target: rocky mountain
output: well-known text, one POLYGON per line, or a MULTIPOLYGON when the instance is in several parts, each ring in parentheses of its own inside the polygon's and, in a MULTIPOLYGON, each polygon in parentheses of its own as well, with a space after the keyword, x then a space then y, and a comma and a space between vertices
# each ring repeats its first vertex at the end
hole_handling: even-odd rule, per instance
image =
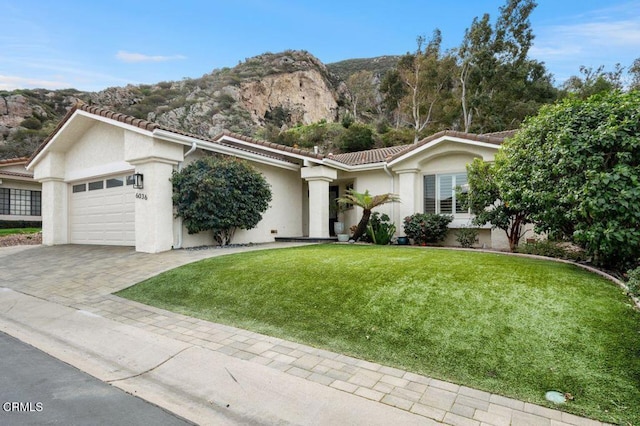
POLYGON ((278 54, 267 53, 248 59, 234 67, 218 69, 201 77, 147 85, 131 85, 111 88, 98 92, 82 92, 74 89, 56 90, 35 89, 31 90, 0 91, 0 158, 29 155, 55 127, 57 123, 76 102, 81 101, 153 121, 171 128, 210 138, 224 130, 253 136, 267 125, 282 129, 297 124, 309 124, 320 121, 338 122, 348 109, 350 96, 344 81, 352 73, 364 69, 386 69, 398 61, 390 57, 345 61, 327 66, 306 51, 286 51, 278 54))

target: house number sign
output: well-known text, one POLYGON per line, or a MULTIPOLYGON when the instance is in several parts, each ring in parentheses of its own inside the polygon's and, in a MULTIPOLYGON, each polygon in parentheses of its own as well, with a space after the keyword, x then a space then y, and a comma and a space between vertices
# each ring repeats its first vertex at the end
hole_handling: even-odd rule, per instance
POLYGON ((136 196, 135 194, 136 199, 147 200, 148 198, 146 194, 142 193, 136 193, 136 196))

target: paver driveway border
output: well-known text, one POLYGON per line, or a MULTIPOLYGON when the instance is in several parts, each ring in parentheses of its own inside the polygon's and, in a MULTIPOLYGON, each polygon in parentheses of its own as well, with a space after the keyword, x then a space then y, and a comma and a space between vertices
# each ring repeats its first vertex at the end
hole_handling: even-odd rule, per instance
MULTIPOLYGON (((202 259, 247 251, 300 246, 302 243, 275 243, 269 244, 219 249, 193 250, 178 250, 156 254, 139 253, 128 247, 63 245, 54 247, 32 246, 0 248, 0 286, 70 308, 83 311, 193 346, 198 346, 222 355, 268 367, 276 371, 414 414, 423 424, 482 425, 599 425, 603 423, 563 412, 450 383, 336 353, 174 313, 118 297, 112 293, 173 268, 202 259)), ((364 417, 363 425, 372 420, 364 417)))

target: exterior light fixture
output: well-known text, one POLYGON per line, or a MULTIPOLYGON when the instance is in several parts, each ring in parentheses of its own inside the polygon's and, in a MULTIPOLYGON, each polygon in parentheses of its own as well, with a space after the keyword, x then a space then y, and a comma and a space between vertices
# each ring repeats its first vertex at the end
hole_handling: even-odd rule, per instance
POLYGON ((143 174, 139 173, 135 173, 134 175, 133 173, 133 188, 136 189, 143 189, 143 174))

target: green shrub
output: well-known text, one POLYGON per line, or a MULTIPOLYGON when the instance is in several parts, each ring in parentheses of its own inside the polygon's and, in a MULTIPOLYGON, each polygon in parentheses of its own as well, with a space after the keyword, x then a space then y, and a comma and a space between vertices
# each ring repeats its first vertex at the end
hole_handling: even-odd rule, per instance
POLYGON ((366 241, 368 241, 378 245, 385 245, 389 244, 396 230, 395 224, 391 223, 388 214, 382 214, 381 216, 379 212, 373 212, 367 226, 366 241))
POLYGON ((586 260, 586 256, 583 250, 577 249, 571 249, 564 247, 560 243, 548 240, 540 240, 533 242, 528 242, 519 246, 517 252, 526 254, 530 254, 548 257, 572 260, 575 261, 582 261, 586 260))
POLYGON ((404 228, 406 236, 414 240, 415 244, 437 243, 443 241, 447 235, 449 223, 453 220, 453 216, 449 215, 434 214, 428 213, 416 213, 404 219, 404 228))
POLYGON ((478 242, 478 236, 479 232, 477 228, 464 227, 459 229, 456 233, 456 240, 462 247, 467 248, 471 248, 474 244, 478 242))
POLYGON ((270 185, 261 173, 244 161, 225 157, 203 157, 190 164, 180 171, 174 171, 171 180, 173 187, 173 203, 176 207, 177 215, 183 218, 184 225, 190 234, 211 230, 217 243, 221 245, 229 245, 236 229, 253 229, 262 219, 263 213, 268 209, 272 196, 270 185))
POLYGON ((32 130, 40 130, 42 127, 42 123, 38 118, 34 117, 29 117, 25 119, 24 119, 20 125, 22 127, 32 130))
POLYGON ((340 146, 343 152, 354 152, 366 150, 373 148, 374 144, 373 133, 372 129, 365 125, 354 123, 347 128, 340 138, 340 146))
POLYGON ((628 271, 628 277, 627 286, 630 292, 633 296, 640 297, 640 267, 635 268, 635 269, 628 271))

